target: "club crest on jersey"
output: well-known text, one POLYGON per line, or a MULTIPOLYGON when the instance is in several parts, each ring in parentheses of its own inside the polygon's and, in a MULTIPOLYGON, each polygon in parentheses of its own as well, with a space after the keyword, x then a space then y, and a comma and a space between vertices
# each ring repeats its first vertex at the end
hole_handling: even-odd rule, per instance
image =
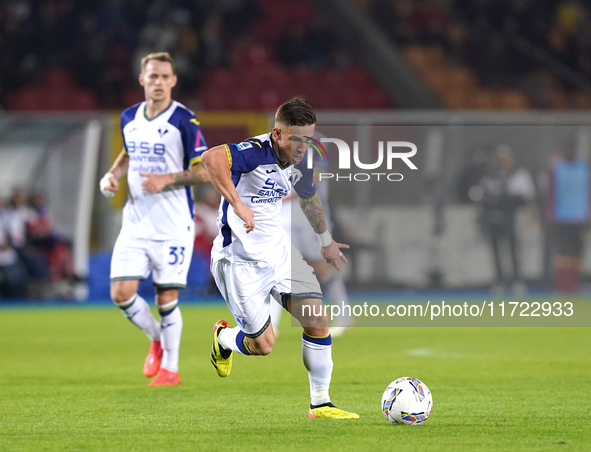
POLYGON ((162 128, 162 127, 158 129, 158 132, 161 138, 166 134, 168 133, 168 128, 162 128))
POLYGON ((243 142, 235 145, 237 149, 241 151, 252 147, 252 144, 247 142, 243 142))
POLYGON ((290 181, 292 186, 295 186, 297 183, 302 177, 302 173, 299 169, 292 167, 290 177, 289 175, 289 179, 290 181))

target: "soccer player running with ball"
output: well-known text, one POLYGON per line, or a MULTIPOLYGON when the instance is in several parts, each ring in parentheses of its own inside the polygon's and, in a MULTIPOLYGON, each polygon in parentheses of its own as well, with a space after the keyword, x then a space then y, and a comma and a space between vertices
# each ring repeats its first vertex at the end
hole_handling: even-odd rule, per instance
POLYGON ((118 179, 127 176, 129 197, 123 211, 122 227, 114 248, 111 264, 111 298, 131 322, 146 333, 151 342, 150 351, 144 365, 145 377, 155 377, 150 386, 179 385, 178 364, 182 319, 178 303, 178 289, 185 287, 192 254, 194 237, 193 195, 189 185, 207 181, 207 175, 201 163, 200 154, 207 149, 199 124, 193 112, 171 98, 171 92, 177 81, 173 60, 167 52, 149 54, 142 59, 139 82, 144 88, 146 100, 123 111, 121 115, 121 126, 125 147, 100 182, 100 189, 104 196, 113 197, 119 188, 118 179), (146 301, 137 293, 139 281, 148 277, 152 273, 160 321, 154 318, 146 301))
POLYGON ((303 325, 302 348, 303 360, 309 375, 311 401, 309 417, 316 418, 354 419, 360 416, 337 408, 330 402, 329 387, 332 371, 331 342, 326 315, 317 315, 322 305, 322 292, 312 269, 293 246, 281 223, 280 213, 282 200, 293 187, 300 199, 300 206, 319 239, 322 257, 339 271, 347 260, 340 250, 349 246, 336 243, 328 233, 322 205, 316 193, 312 169, 301 161, 309 145, 307 141, 315 132, 316 116, 310 104, 302 98, 294 98, 280 106, 277 111, 272 132, 249 139, 241 143, 214 147, 203 154, 203 161, 212 183, 223 197, 218 218, 220 232, 214 242, 211 268, 213 277, 239 327, 230 328, 226 321, 220 320, 214 325, 211 363, 220 377, 230 375, 234 351, 246 355, 266 355, 271 352, 275 339, 268 311, 273 296, 303 325))

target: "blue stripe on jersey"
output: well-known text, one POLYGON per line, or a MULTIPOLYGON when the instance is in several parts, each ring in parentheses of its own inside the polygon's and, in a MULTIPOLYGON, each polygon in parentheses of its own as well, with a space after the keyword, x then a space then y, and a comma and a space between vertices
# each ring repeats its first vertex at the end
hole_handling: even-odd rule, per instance
POLYGON ((181 134, 181 139, 183 144, 185 156, 188 162, 201 155, 207 148, 205 141, 198 122, 193 112, 185 108, 181 105, 177 105, 175 110, 170 117, 168 122, 179 130, 181 134))
POLYGON ((193 201, 191 187, 189 186, 185 186, 186 193, 188 202, 189 210, 192 219, 194 216, 194 203, 193 201))
POLYGON ((320 337, 322 338, 308 336, 307 334, 303 333, 301 338, 305 341, 320 345, 330 346, 332 343, 331 335, 330 334, 326 337, 320 337))
MULTIPOLYGON (((222 206, 222 217, 221 221, 223 225, 221 229, 222 234, 224 239, 223 242, 223 247, 230 245, 232 241, 231 229, 228 223, 227 217, 229 202, 224 199, 222 206)), ((237 186, 239 182, 241 177, 241 173, 232 170, 232 180, 235 186, 237 186)))
POLYGON ((294 166, 294 171, 298 170, 302 173, 301 179, 294 184, 292 179, 293 188, 299 197, 303 199, 309 199, 313 198, 317 191, 315 185, 313 176, 314 172, 314 168, 308 168, 306 159, 304 158, 301 162, 294 166))
MULTIPOLYGON (((123 130, 126 125, 133 120, 134 120, 138 109, 142 103, 138 103, 124 110, 121 114, 121 118, 120 125, 122 134, 123 136, 123 130)), ((124 138, 123 143, 127 153, 127 146, 124 138)))
MULTIPOLYGON (((194 212, 193 193, 190 186, 185 186, 185 190, 186 192, 189 210, 190 215, 192 220, 194 219, 194 212)), ((186 145, 183 160, 183 168, 185 171, 189 168, 190 162, 190 158, 187 152, 186 145)))
POLYGON ((227 213, 229 205, 228 201, 224 199, 222 207, 223 214, 222 217, 222 221, 223 225, 221 229, 222 234, 223 238, 223 247, 230 245, 232 241, 231 233, 231 229, 227 222, 227 213))

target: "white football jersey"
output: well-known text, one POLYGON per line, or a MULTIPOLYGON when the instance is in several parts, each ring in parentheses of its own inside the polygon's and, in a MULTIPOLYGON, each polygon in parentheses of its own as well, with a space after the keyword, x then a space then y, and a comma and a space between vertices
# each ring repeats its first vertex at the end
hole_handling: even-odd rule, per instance
POLYGON ((254 211, 255 229, 247 235, 243 221, 234 213, 232 208, 226 200, 222 199, 218 216, 218 224, 221 233, 216 237, 212 251, 212 260, 216 261, 223 258, 233 261, 266 261, 276 248, 289 239, 281 223, 280 215, 282 200, 289 192, 292 186, 301 199, 310 200, 316 196, 316 189, 313 179, 313 169, 308 169, 306 163, 302 161, 298 165, 283 167, 277 160, 271 141, 271 134, 267 133, 247 140, 241 143, 225 145, 230 165, 232 178, 238 194, 245 205, 254 211))
POLYGON ((181 172, 200 162, 200 156, 207 148, 198 122, 194 114, 180 103, 173 101, 168 108, 153 119, 147 119, 145 115, 145 102, 133 106, 123 111, 121 117, 121 126, 126 153, 129 157, 129 167, 127 177, 129 189, 129 197, 123 211, 121 235, 135 238, 157 240, 169 240, 194 231, 193 206, 193 195, 190 187, 182 187, 152 194, 143 191, 141 184, 145 179, 139 173, 154 173, 159 174, 181 172))

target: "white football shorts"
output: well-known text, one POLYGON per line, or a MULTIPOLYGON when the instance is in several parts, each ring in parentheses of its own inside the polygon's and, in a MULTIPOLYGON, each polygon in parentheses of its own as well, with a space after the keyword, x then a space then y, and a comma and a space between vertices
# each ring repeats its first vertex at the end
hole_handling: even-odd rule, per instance
POLYGON ((182 288, 186 286, 187 276, 191 261, 193 250, 194 239, 191 234, 181 239, 158 241, 154 240, 130 238, 119 235, 114 247, 111 263, 111 271, 110 278, 112 282, 123 280, 145 280, 152 271, 153 284, 159 288, 182 288))
POLYGON ((211 271, 217 286, 226 301, 229 309, 240 328, 248 337, 255 338, 262 334, 268 326, 270 321, 270 315, 269 308, 272 297, 283 305, 286 296, 291 295, 303 298, 322 298, 321 289, 313 270, 304 260, 299 252, 290 242, 286 241, 285 245, 274 253, 272 261, 251 262, 245 261, 234 262, 224 259, 212 262, 211 271))

